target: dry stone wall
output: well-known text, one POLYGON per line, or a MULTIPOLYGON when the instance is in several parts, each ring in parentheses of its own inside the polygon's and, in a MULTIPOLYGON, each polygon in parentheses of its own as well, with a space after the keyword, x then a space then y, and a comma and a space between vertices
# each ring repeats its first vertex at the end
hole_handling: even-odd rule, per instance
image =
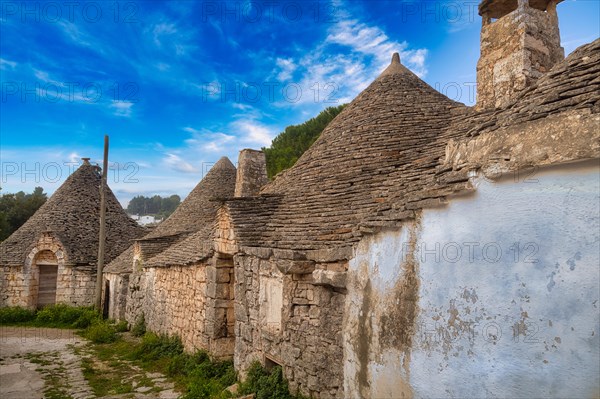
POLYGON ((143 269, 142 273, 132 275, 130 285, 130 299, 127 305, 127 320, 133 324, 143 313, 147 329, 160 334, 178 335, 187 349, 206 347, 206 342, 203 341, 205 304, 204 293, 206 289, 206 282, 205 269, 199 265, 188 267, 151 268, 143 269))
POLYGON ((13 267, 6 266, 1 268, 0 269, 0 284, 1 291, 0 302, 0 306, 4 307, 9 306, 23 306, 26 304, 25 293, 25 284, 22 265, 13 267))
MULTIPOLYGON (((343 356, 341 340, 342 313, 345 297, 343 293, 328 286, 315 286, 312 274, 283 275, 277 267, 275 259, 262 259, 258 256, 239 254, 234 257, 235 267, 235 282, 236 341, 234 361, 237 370, 243 375, 252 361, 258 360, 267 365, 275 363, 281 365, 292 391, 298 390, 315 398, 343 397, 342 368, 332 365, 342 364, 343 356), (277 290, 280 290, 281 307, 273 306, 269 302, 278 303, 277 290), (280 312, 279 317, 272 312, 280 312)), ((316 267, 324 269, 324 264, 316 267)), ((344 266, 336 264, 335 268, 344 266)))
POLYGON ((0 301, 0 306, 19 306, 33 308, 37 307, 37 301, 39 278, 39 269, 38 264, 56 264, 58 268, 57 273, 56 296, 56 303, 63 303, 75 306, 89 306, 93 304, 96 277, 95 266, 89 265, 80 265, 74 266, 66 265, 67 261, 62 243, 51 233, 43 233, 31 250, 24 261, 23 266, 3 266, 1 277, 2 294, 0 301))
POLYGON ((222 259, 211 260, 207 262, 202 262, 187 266, 144 268, 130 276, 128 300, 125 319, 133 325, 143 313, 146 323, 147 329, 160 334, 179 336, 187 351, 194 351, 201 348, 210 351, 214 357, 231 357, 233 353, 234 338, 233 334, 234 324, 233 303, 231 297, 233 290, 229 288, 232 283, 232 260, 222 259))

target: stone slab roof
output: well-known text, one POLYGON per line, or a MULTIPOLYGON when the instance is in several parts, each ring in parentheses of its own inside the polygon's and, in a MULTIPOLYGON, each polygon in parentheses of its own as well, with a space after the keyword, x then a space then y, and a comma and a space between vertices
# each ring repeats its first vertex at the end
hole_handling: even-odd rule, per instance
MULTIPOLYGON (((320 254, 328 248, 351 248, 365 234, 387 226, 397 226, 401 221, 413 218, 417 210, 443 204, 447 196, 472 189, 465 172, 456 173, 443 164, 448 142, 467 139, 472 136, 574 110, 599 113, 600 40, 598 40, 575 51, 505 109, 480 112, 450 100, 430 87, 395 60, 383 73, 332 121, 312 147, 290 168, 263 189, 260 197, 229 200, 226 205, 233 222, 236 238, 240 246, 280 248, 308 254, 320 254)), ((352 251, 338 251, 345 256, 352 251)))
POLYGON ((262 190, 262 199, 233 200, 227 203, 235 228, 236 237, 242 246, 268 246, 306 251, 335 246, 346 246, 359 241, 364 224, 386 224, 413 216, 411 209, 397 205, 402 197, 427 187, 426 175, 433 181, 438 158, 444 155, 443 134, 450 118, 467 108, 463 105, 452 101, 429 86, 401 64, 396 54, 390 66, 331 122, 318 139, 291 169, 284 172, 262 190))
MULTIPOLYGON (((98 168, 88 163, 81 165, 29 220, 0 245, 0 265, 22 265, 40 236, 44 232, 52 232, 62 243, 66 252, 66 263, 72 265, 96 265, 99 235, 100 186, 101 178, 98 168)), ((109 187, 107 187, 106 241, 106 262, 110 262, 131 244, 132 240, 141 237, 146 231, 125 213, 109 187)))
POLYGON ((212 240, 206 238, 206 232, 201 231, 191 235, 182 241, 172 246, 163 252, 152 258, 146 262, 145 267, 154 267, 183 266, 195 263, 208 258, 212 256, 213 250, 212 240))
MULTIPOLYGON (((181 243, 185 243, 188 237, 194 237, 182 248, 186 249, 197 240, 211 240, 213 227, 217 210, 220 204, 215 198, 228 198, 234 195, 236 176, 236 168, 227 157, 222 157, 210 170, 173 213, 166 220, 161 223, 151 232, 137 241, 143 254, 144 260, 144 266, 151 265, 150 260, 160 257, 156 264, 165 265, 163 260, 170 259, 171 251, 161 258, 160 255, 181 243)), ((110 273, 122 273, 131 271, 133 264, 133 248, 129 258, 125 253, 106 267, 105 272, 110 273)), ((191 251, 184 250, 177 258, 186 264, 196 259, 196 255, 191 251)))

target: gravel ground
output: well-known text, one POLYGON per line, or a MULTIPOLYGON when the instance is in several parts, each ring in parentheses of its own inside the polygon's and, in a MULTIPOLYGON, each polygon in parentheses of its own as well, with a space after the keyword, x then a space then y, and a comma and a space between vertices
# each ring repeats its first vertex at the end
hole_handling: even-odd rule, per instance
MULTIPOLYGON (((81 356, 89 356, 89 351, 83 350, 76 353, 76 349, 85 347, 87 341, 74 334, 73 330, 41 328, 28 328, 0 326, 0 399, 34 399, 55 396, 70 397, 74 399, 94 398, 96 397, 83 375, 81 368, 81 356)), ((163 375, 158 373, 144 374, 156 385, 160 387, 163 391, 150 393, 146 391, 145 387, 140 387, 133 393, 112 397, 124 397, 136 399, 158 398, 173 399, 179 395, 173 389, 172 384, 167 382, 163 375)), ((140 370, 141 375, 145 373, 140 370)))

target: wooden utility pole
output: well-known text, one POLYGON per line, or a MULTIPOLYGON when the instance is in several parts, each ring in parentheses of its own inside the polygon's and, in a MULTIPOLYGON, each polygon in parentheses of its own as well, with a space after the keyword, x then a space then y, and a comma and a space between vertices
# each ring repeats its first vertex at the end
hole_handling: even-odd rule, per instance
POLYGON ((102 172, 102 178, 100 190, 100 221, 99 236, 98 259, 95 298, 95 307, 98 312, 102 312, 102 290, 103 276, 102 272, 104 265, 105 244, 106 230, 105 232, 106 206, 106 191, 107 179, 108 161, 109 135, 104 135, 104 152, 102 172))

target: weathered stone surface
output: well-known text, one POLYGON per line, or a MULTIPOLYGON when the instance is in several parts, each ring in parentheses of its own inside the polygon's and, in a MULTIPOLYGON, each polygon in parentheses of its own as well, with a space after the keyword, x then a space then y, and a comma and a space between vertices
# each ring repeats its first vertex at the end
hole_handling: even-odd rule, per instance
POLYGON ((249 149, 244 149, 239 153, 235 192, 235 197, 249 197, 258 195, 262 187, 269 182, 267 175, 265 154, 261 151, 249 149))
POLYGON ((284 274, 308 274, 312 273, 315 268, 315 261, 298 260, 278 259, 276 262, 277 268, 284 274))
POLYGON ((315 285, 322 285, 334 287, 339 288, 346 288, 346 272, 339 272, 327 270, 316 270, 312 272, 315 285))
POLYGON ((481 55, 477 67, 477 107, 482 109, 506 107, 518 97, 520 93, 530 86, 541 76, 546 73, 557 63, 564 59, 564 50, 561 46, 556 11, 556 1, 537 1, 535 4, 532 0, 531 5, 539 7, 537 9, 527 5, 516 7, 516 2, 511 2, 514 8, 507 14, 506 2, 488 1, 482 5, 483 24, 481 32, 481 55), (493 22, 489 21, 495 14, 499 20, 493 22), (544 12, 549 2, 548 12, 544 12))

